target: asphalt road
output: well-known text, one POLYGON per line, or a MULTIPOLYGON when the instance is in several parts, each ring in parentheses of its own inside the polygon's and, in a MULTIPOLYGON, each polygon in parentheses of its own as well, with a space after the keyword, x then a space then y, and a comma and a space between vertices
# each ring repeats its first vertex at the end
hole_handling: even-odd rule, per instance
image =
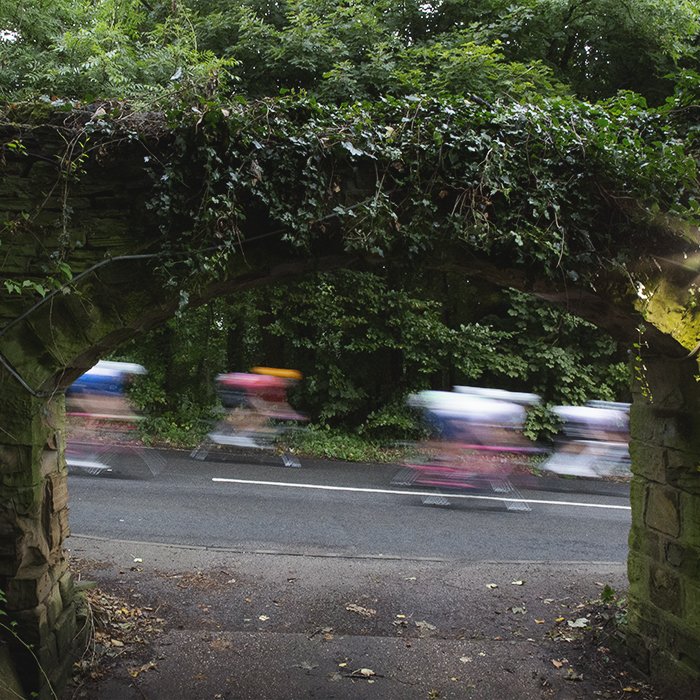
POLYGON ((554 478, 513 479, 519 494, 501 494, 490 491, 448 497, 447 502, 426 503, 422 490, 392 483, 401 467, 302 460, 300 469, 284 467, 281 460, 266 452, 247 456, 215 454, 200 462, 183 451, 150 451, 146 460, 129 455, 112 459, 113 472, 99 475, 71 474, 69 480, 71 531, 77 535, 132 541, 209 547, 233 552, 295 554, 318 556, 429 560, 458 560, 468 562, 625 562, 627 555, 627 539, 631 521, 628 484, 554 478), (508 510, 525 503, 530 510, 508 510))

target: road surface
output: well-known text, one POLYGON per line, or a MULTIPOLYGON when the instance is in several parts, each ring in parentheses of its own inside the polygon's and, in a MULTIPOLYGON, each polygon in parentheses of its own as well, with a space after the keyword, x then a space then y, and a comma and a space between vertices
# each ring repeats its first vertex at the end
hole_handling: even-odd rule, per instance
POLYGON ((627 539, 631 521, 628 484, 554 478, 513 479, 519 493, 503 495, 490 490, 435 499, 431 492, 396 484, 397 466, 301 460, 301 468, 284 467, 281 460, 270 453, 252 453, 248 456, 212 454, 204 461, 192 459, 187 451, 152 451, 147 462, 129 455, 115 459, 112 473, 96 476, 73 473, 69 476, 70 524, 73 534, 132 541, 209 547, 238 552, 263 552, 334 557, 457 560, 473 562, 625 562, 627 555, 627 539))

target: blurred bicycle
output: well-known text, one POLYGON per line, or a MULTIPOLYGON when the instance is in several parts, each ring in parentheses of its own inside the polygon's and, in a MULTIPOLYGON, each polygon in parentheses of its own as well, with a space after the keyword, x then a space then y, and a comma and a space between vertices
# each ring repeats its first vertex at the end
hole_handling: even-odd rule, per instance
POLYGON ((66 465, 69 472, 93 475, 107 474, 112 471, 116 461, 125 461, 135 456, 146 465, 151 475, 156 476, 164 466, 164 460, 154 451, 140 444, 137 428, 140 417, 125 396, 124 390, 134 376, 147 373, 139 364, 101 360, 77 380, 66 391, 67 436, 66 445, 66 465))
POLYGON ((524 405, 538 403, 540 398, 532 394, 523 394, 473 387, 455 387, 455 392, 425 391, 410 397, 409 404, 422 408, 433 437, 419 445, 419 449, 425 456, 425 461, 406 464, 393 480, 391 484, 419 486, 434 489, 436 494, 422 497, 425 504, 448 505, 450 492, 472 491, 477 492, 491 491, 502 496, 508 510, 526 511, 530 509, 509 479, 519 466, 526 464, 529 456, 542 450, 532 446, 522 433, 526 414, 524 405))
POLYGON ((219 375, 216 379, 219 393, 223 406, 224 417, 218 421, 203 443, 192 451, 191 458, 204 460, 215 445, 241 447, 263 450, 278 451, 285 466, 299 468, 301 464, 295 454, 289 450, 280 450, 276 444, 277 438, 286 431, 299 429, 301 424, 307 420, 306 416, 294 411, 287 401, 287 390, 302 379, 301 373, 295 370, 261 367, 255 367, 248 373, 232 373, 219 375))

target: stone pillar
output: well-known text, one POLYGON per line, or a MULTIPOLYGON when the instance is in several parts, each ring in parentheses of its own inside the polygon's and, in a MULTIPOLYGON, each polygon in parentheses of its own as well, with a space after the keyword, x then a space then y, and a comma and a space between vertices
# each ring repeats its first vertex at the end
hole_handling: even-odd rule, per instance
POLYGON ((642 381, 636 381, 634 401, 631 412, 631 451, 633 476, 631 487, 632 523, 628 564, 629 588, 629 605, 626 633, 627 646, 635 662, 675 698, 700 698, 700 385, 696 360, 675 361, 668 358, 657 357, 646 360, 642 381))
POLYGON ((4 591, 6 616, 0 617, 2 623, 16 621, 20 639, 3 628, 0 632, 8 642, 26 695, 37 693, 40 699, 53 697, 50 685, 60 690, 68 679, 74 660, 73 650, 79 648, 72 576, 62 542, 69 534, 67 476, 65 465, 65 402, 62 394, 46 398, 34 398, 11 376, 4 374, 0 379, 1 396, 0 409, 0 589, 4 591))

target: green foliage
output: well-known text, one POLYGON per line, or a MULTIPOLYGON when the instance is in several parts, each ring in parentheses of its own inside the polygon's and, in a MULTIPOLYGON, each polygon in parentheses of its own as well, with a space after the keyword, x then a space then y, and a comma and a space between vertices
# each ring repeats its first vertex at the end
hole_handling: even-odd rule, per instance
POLYGON ((490 257, 495 263, 526 265, 531 273, 581 282, 594 277, 603 263, 622 268, 658 237, 656 214, 662 210, 695 221, 697 211, 689 201, 699 201, 696 163, 662 118, 666 112, 648 109, 640 98, 625 92, 606 103, 591 105, 564 97, 544 98, 530 104, 499 104, 490 110, 458 97, 413 96, 336 107, 322 104, 303 93, 249 104, 240 100, 227 106, 203 99, 200 108, 172 111, 171 117, 177 125, 177 148, 158 183, 152 206, 162 217, 164 270, 172 284, 197 281, 223 270, 241 242, 243 221, 250 241, 273 230, 296 249, 308 250, 338 243, 347 252, 404 258, 409 263, 450 243, 490 257), (172 256, 177 250, 191 254, 184 262, 172 256), (372 179, 357 178, 360 172, 375 174, 372 179), (628 235, 630 225, 637 231, 633 242, 628 235))
POLYGON ((164 445, 183 448, 192 448, 200 444, 205 438, 213 423, 214 416, 211 412, 189 404, 185 404, 176 412, 167 412, 155 415, 147 415, 144 421, 139 424, 139 430, 144 444, 157 446, 164 445))
POLYGON ((439 374, 444 366, 456 366, 463 376, 475 379, 482 372, 483 360, 495 343, 487 328, 479 326, 448 328, 441 320, 439 303, 414 297, 406 291, 369 272, 342 270, 308 277, 294 285, 279 286, 271 290, 271 309, 274 319, 266 330, 285 339, 285 362, 303 372, 305 378, 296 393, 298 404, 322 425, 355 425, 367 436, 412 429, 413 423, 399 407, 409 391, 428 387, 431 375, 439 374))
POLYGON ((143 363, 150 371, 132 388, 132 397, 146 412, 145 430, 166 441, 190 444, 207 426, 197 427, 196 419, 211 420, 210 409, 216 402, 212 378, 221 371, 247 371, 254 365, 289 367, 302 371, 305 379, 290 393, 294 407, 309 415, 318 430, 353 430, 358 439, 385 443, 397 440, 414 440, 423 437, 421 417, 405 405, 406 395, 426 388, 451 389, 454 384, 470 384, 541 393, 545 404, 529 411, 525 434, 534 439, 551 436, 560 426, 547 408, 555 403, 583 403, 591 399, 617 399, 625 397, 629 382, 626 366, 618 362, 618 347, 609 337, 564 310, 516 292, 504 292, 470 284, 458 275, 436 275, 415 271, 404 279, 401 271, 387 268, 382 275, 357 269, 312 274, 296 282, 248 292, 201 309, 193 309, 126 349, 121 358, 143 363))
POLYGON ((145 420, 139 425, 142 433, 158 441, 187 446, 198 444, 208 430, 206 422, 214 419, 211 410, 217 403, 213 378, 226 368, 226 336, 220 332, 223 323, 220 311, 221 305, 215 303, 207 307, 195 309, 168 322, 142 339, 131 342, 112 355, 112 359, 138 362, 147 368, 148 374, 138 377, 129 388, 129 397, 143 413, 145 420))
POLYGON ((95 97, 129 99, 138 103, 161 102, 171 95, 225 83, 232 62, 198 49, 192 11, 180 2, 172 3, 172 13, 158 22, 149 21, 145 4, 137 0, 102 0, 93 3, 82 0, 68 0, 27 4, 4 0, 0 4, 0 22, 9 35, 0 44, 0 58, 3 68, 0 78, 0 89, 7 99, 19 99, 39 95, 91 102, 95 97))
POLYGON ((538 301, 529 295, 510 289, 508 315, 501 317, 489 317, 485 320, 503 333, 503 339, 499 345, 500 362, 497 371, 509 378, 509 389, 535 392, 550 404, 579 405, 593 398, 612 401, 629 392, 629 372, 619 353, 616 342, 593 325, 554 305, 538 301))
POLYGON ((612 97, 620 90, 632 90, 646 97, 651 103, 660 104, 674 88, 669 76, 685 61, 697 62, 696 38, 699 18, 697 3, 691 0, 532 0, 510 4, 499 16, 480 25, 481 41, 487 44, 499 39, 507 60, 541 61, 551 68, 556 78, 570 85, 577 95, 586 99, 595 100, 612 97))
POLYGON ((611 603, 617 599, 616 591, 606 584, 603 590, 600 595, 602 602, 607 603, 611 603))
POLYGON ((102 98, 151 98, 179 90, 179 80, 202 86, 214 83, 252 99, 279 94, 280 90, 304 90, 323 101, 348 102, 414 93, 474 92, 484 99, 524 99, 561 93, 568 84, 579 97, 593 100, 612 97, 621 89, 633 90, 658 105, 674 91, 672 75, 680 69, 697 68, 698 7, 692 0, 445 0, 441 2, 342 0, 288 0, 272 3, 259 0, 180 0, 170 3, 133 0, 41 0, 34 2, 4 0, 0 1, 0 30, 7 32, 0 45, 3 68, 0 86, 9 100, 32 93, 81 99, 89 93, 102 98))
POLYGON ((617 591, 606 584, 600 595, 601 602, 612 607, 613 603, 617 608, 615 612, 615 620, 617 625, 625 625, 627 618, 627 599, 624 597, 620 597, 617 591))
POLYGON ((341 430, 313 426, 309 429, 302 431, 294 431, 286 433, 283 438, 285 446, 292 449, 296 452, 318 459, 336 459, 346 461, 354 461, 372 463, 394 463, 406 458, 409 453, 409 448, 388 448, 382 443, 369 440, 364 437, 341 430))

